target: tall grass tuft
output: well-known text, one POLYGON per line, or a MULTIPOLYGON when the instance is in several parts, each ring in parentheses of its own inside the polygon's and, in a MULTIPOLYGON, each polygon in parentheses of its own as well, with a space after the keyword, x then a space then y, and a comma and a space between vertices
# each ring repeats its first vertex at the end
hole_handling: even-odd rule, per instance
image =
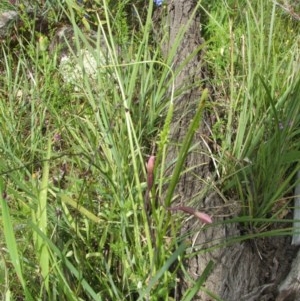
POLYGON ((249 221, 248 225, 259 231, 264 231, 275 221, 287 215, 293 189, 295 176, 298 167, 299 150, 297 140, 299 133, 299 100, 296 95, 299 91, 299 32, 292 19, 288 20, 275 3, 269 3, 262 1, 241 1, 235 6, 233 0, 222 4, 224 10, 220 10, 217 6, 209 12, 203 8, 208 15, 209 21, 205 29, 207 35, 211 37, 211 46, 207 57, 209 61, 214 62, 211 66, 217 78, 211 83, 218 88, 218 99, 224 99, 219 109, 218 121, 215 125, 213 131, 215 140, 219 145, 217 159, 222 176, 220 180, 224 194, 239 199, 241 203, 242 214, 249 221), (263 222, 254 219, 266 219, 263 222), (283 31, 288 33, 283 38, 283 31))
MULTIPOLYGON (((182 263, 186 245, 179 243, 175 235, 177 224, 166 212, 167 203, 161 203, 162 185, 166 183, 165 175, 165 160, 173 109, 174 89, 174 74, 171 67, 162 59, 159 48, 155 45, 152 35, 152 16, 153 4, 150 0, 145 22, 135 10, 139 32, 124 44, 119 45, 120 39, 115 37, 114 19, 107 2, 102 1, 98 9, 88 11, 97 22, 92 36, 86 33, 89 26, 79 27, 78 18, 82 14, 80 6, 71 1, 67 1, 57 9, 71 25, 74 38, 65 41, 71 57, 68 68, 61 67, 59 50, 49 55, 44 46, 45 37, 41 36, 37 41, 33 29, 31 38, 25 40, 19 35, 18 62, 8 48, 3 47, 1 59, 5 61, 5 72, 2 76, 6 88, 1 93, 5 101, 0 104, 2 114, 0 140, 8 163, 1 164, 1 175, 5 177, 8 195, 14 205, 10 208, 16 228, 22 226, 22 241, 14 246, 16 254, 22 254, 23 269, 18 271, 24 280, 14 294, 14 298, 23 298, 25 293, 22 283, 28 284, 29 292, 40 300, 143 300, 150 297, 165 299, 172 296, 177 285, 176 274, 182 263), (147 175, 145 165, 150 155, 156 155, 155 182, 151 192, 152 212, 146 211, 144 205, 147 192, 147 175), (69 67, 72 72, 69 76, 64 73, 69 67)), ((192 125, 190 129, 178 164, 182 164, 195 129, 202 118, 205 92, 192 125)), ((7 292, 12 292, 17 283, 10 281, 7 286, 7 292)), ((174 187, 178 179, 178 172, 170 187, 174 187)), ((172 199, 172 189, 167 198, 172 199)), ((180 46, 180 36, 176 44, 180 46)), ((6 218, 12 223, 11 216, 6 218)))
MULTIPOLYGON (((164 60, 152 34, 153 1, 149 1, 145 18, 140 15, 138 6, 132 10, 135 28, 123 25, 126 4, 110 9, 111 1, 96 1, 87 11, 75 1, 68 0, 55 7, 54 22, 69 23, 74 34, 71 40, 65 40, 70 54, 71 73, 68 82, 61 68, 59 51, 48 54, 44 33, 37 35, 32 21, 22 15, 30 36, 17 35, 17 46, 1 45, 0 130, 0 174, 2 178, 1 225, 6 246, 1 245, 0 264, 7 276, 3 293, 11 299, 36 300, 168 300, 175 298, 178 285, 177 272, 182 269, 187 245, 176 236, 182 223, 165 211, 170 204, 183 162, 189 149, 193 134, 201 119, 205 100, 207 95, 205 90, 180 152, 173 177, 166 178, 168 139, 174 108, 174 99, 180 91, 174 91, 174 82, 183 65, 176 71, 170 66, 185 30, 180 33, 168 58, 164 60), (156 157, 154 169, 154 185, 150 192, 151 210, 146 212, 144 204, 147 193, 147 172, 145 164, 151 154, 156 157), (166 199, 162 200, 165 184, 169 184, 166 199), (124 29, 124 40, 120 36, 117 26, 124 29), (122 23, 114 22, 116 15, 122 16, 122 23)), ((207 18, 208 26, 203 29, 210 38, 206 58, 216 76, 211 81, 223 95, 223 106, 213 104, 218 121, 212 130, 216 144, 217 154, 211 154, 222 177, 216 185, 227 198, 232 195, 242 201, 242 215, 238 221, 258 228, 257 236, 262 235, 271 222, 284 216, 288 198, 299 152, 296 141, 299 134, 299 106, 296 100, 299 93, 297 31, 290 20, 285 20, 276 7, 261 1, 241 1, 236 7, 232 1, 213 3, 207 18), (288 41, 279 38, 284 28, 292 36, 288 41)), ((214 264, 209 263, 192 288, 184 293, 183 300, 191 300, 204 283, 214 264)), ((275 231, 268 235, 279 234, 275 231)))

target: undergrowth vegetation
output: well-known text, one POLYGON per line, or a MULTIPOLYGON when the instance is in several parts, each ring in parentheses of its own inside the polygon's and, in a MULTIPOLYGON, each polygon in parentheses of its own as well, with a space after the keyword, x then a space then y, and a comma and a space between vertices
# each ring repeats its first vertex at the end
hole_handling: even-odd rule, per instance
MULTIPOLYGON (((175 72, 168 63, 172 58, 163 59, 159 46, 162 41, 154 41, 151 20, 155 4, 137 0, 135 6, 126 1, 69 1, 46 3, 38 9, 45 9, 47 31, 40 22, 41 30, 37 30, 37 25, 22 5, 17 8, 21 11, 21 24, 1 46, 0 95, 0 190, 1 194, 0 245, 0 288, 2 300, 176 300, 178 285, 177 272, 186 273, 182 265, 187 244, 178 235, 182 220, 165 209, 171 205, 174 190, 191 143, 192 134, 199 125, 207 95, 205 91, 187 133, 171 179, 165 176, 168 139, 173 110, 175 72), (74 35, 73 42, 65 41, 80 76, 68 83, 61 71, 59 50, 48 51, 56 30, 65 25, 70 25, 74 35), (154 175, 155 185, 148 191, 146 162, 154 153, 156 157, 154 175), (151 218, 147 214, 144 205, 148 194, 157 204, 153 204, 151 218), (89 53, 93 76, 86 70, 85 55, 79 51, 84 48, 89 53), (88 37, 93 31, 93 40, 88 37)), ((202 29, 206 42, 205 60, 212 75, 207 81, 213 88, 212 97, 214 101, 207 106, 215 112, 217 121, 211 131, 216 148, 212 154, 218 179, 215 185, 224 199, 235 199, 242 203, 240 215, 228 222, 241 222, 263 235, 292 234, 291 225, 277 231, 268 229, 271 224, 284 218, 288 214, 299 157, 297 141, 299 137, 300 53, 299 22, 270 2, 258 1, 204 1, 198 6, 205 19, 202 29)), ((191 300, 204 281, 212 267, 210 263, 192 288, 184 293, 182 300, 191 300)), ((181 45, 178 37, 174 47, 181 45)))
POLYGON ((295 175, 298 169, 299 151, 298 143, 299 135, 300 109, 299 102, 300 82, 299 71, 300 53, 299 22, 293 18, 275 4, 264 1, 242 1, 229 3, 223 2, 225 10, 202 7, 208 16, 208 21, 204 28, 204 33, 208 38, 208 53, 206 58, 214 76, 210 81, 216 92, 216 102, 217 120, 212 131, 215 141, 218 146, 216 160, 220 163, 218 169, 223 194, 232 196, 241 201, 242 205, 241 215, 245 217, 246 226, 261 232, 267 230, 269 225, 287 215, 289 211, 292 188, 296 184, 295 175))

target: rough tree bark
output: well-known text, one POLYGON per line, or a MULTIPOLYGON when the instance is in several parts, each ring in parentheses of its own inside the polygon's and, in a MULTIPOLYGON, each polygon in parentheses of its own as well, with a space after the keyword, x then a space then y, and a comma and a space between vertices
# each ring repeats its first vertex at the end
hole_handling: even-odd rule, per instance
MULTIPOLYGON (((278 293, 278 285, 288 272, 294 250, 290 245, 290 238, 284 237, 274 237, 236 243, 237 244, 225 246, 206 252, 201 252, 196 256, 191 256, 187 263, 187 269, 190 275, 195 279, 200 275, 211 259, 215 264, 214 269, 206 283, 206 288, 227 301, 254 301, 275 300, 278 293)), ((197 145, 188 157, 186 163, 186 167, 194 167, 182 176, 177 188, 177 197, 174 203, 187 206, 191 200, 197 200, 197 208, 212 208, 211 214, 215 215, 214 221, 218 222, 237 214, 235 210, 231 210, 218 195, 211 190, 205 190, 213 178, 213 173, 207 147, 209 143, 209 129, 212 125, 214 120, 212 112, 207 111, 200 127, 195 136, 194 141, 197 145), (216 208, 220 209, 216 215, 216 208), (206 195, 201 195, 204 190, 206 195)), ((178 153, 178 147, 193 116, 194 108, 200 98, 202 87, 200 83, 205 78, 205 70, 201 61, 202 52, 200 50, 184 67, 177 75, 175 83, 176 89, 183 91, 175 101, 175 113, 170 136, 171 145, 167 160, 171 163, 178 153), (194 86, 186 90, 183 87, 194 86)), ((188 233, 192 247, 191 251, 202 251, 216 244, 226 242, 230 237, 243 235, 238 224, 226 224, 200 229, 197 221, 190 219, 184 226, 183 233, 188 233)), ((165 13, 168 24, 169 40, 161 46, 166 57, 174 44, 180 29, 188 23, 194 9, 196 1, 190 0, 174 0, 168 2, 165 13)), ((177 50, 172 67, 176 70, 202 43, 200 28, 200 14, 196 13, 177 50)), ((201 290, 194 300, 215 300, 201 290)), ((183 283, 182 287, 183 291, 190 284, 186 279, 182 279, 183 283)), ((157 10, 155 17, 157 22, 158 16, 163 10, 157 10)))

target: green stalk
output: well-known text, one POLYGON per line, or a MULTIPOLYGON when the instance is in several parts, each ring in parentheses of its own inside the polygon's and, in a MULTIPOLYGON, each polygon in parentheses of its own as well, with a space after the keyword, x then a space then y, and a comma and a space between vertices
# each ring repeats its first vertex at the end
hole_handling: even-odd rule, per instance
MULTIPOLYGON (((49 138, 47 147, 47 151, 43 167, 42 174, 42 180, 38 200, 38 205, 36 215, 37 226, 46 237, 47 235, 47 196, 48 192, 49 172, 49 162, 51 155, 51 139, 49 138)), ((47 245, 41 236, 37 236, 37 251, 39 258, 39 263, 41 271, 41 274, 43 278, 46 291, 49 292, 49 254, 47 245)))

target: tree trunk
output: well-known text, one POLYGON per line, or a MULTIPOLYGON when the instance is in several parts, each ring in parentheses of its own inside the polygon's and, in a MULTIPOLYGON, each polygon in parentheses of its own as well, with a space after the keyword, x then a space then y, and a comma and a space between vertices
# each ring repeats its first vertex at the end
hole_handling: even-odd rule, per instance
MULTIPOLYGON (((198 221, 190 218, 184 225, 183 234, 188 235, 191 245, 190 251, 198 255, 190 256, 186 263, 187 270, 191 277, 195 279, 200 276, 210 260, 214 261, 214 268, 205 285, 206 292, 200 291, 194 300, 215 300, 206 291, 209 291, 227 301, 275 300, 278 293, 278 285, 288 272, 294 250, 290 243, 290 238, 284 237, 265 238, 235 243, 230 245, 225 243, 232 237, 240 237, 242 233, 239 225, 235 223, 219 223, 224 220, 236 215, 235 203, 227 204, 210 188, 213 181, 213 174, 211 158, 208 154, 214 148, 209 143, 210 128, 213 124, 214 118, 212 111, 206 111, 200 129, 195 133, 194 142, 196 146, 189 155, 186 161, 186 168, 190 168, 188 173, 182 175, 176 191, 176 205, 190 205, 190 201, 202 210, 212 213, 215 226, 202 228, 198 221), (204 251, 216 245, 220 246, 210 251, 204 251)), ((166 19, 168 20, 169 40, 162 46, 164 55, 167 57, 183 26, 189 25, 177 50, 172 65, 175 72, 188 57, 193 53, 197 52, 176 76, 175 89, 182 92, 175 100, 175 111, 170 138, 171 144, 168 155, 168 162, 172 162, 177 155, 180 143, 193 116, 194 109, 199 101, 206 72, 201 60, 202 54, 201 47, 202 43, 200 25, 200 16, 197 12, 189 23, 197 1, 189 0, 173 0, 168 3, 166 9, 166 19)), ((181 290, 185 290, 190 284, 185 276, 181 290)), ((157 15, 161 14, 164 9, 158 9, 156 13, 156 23, 158 19, 157 15)))

